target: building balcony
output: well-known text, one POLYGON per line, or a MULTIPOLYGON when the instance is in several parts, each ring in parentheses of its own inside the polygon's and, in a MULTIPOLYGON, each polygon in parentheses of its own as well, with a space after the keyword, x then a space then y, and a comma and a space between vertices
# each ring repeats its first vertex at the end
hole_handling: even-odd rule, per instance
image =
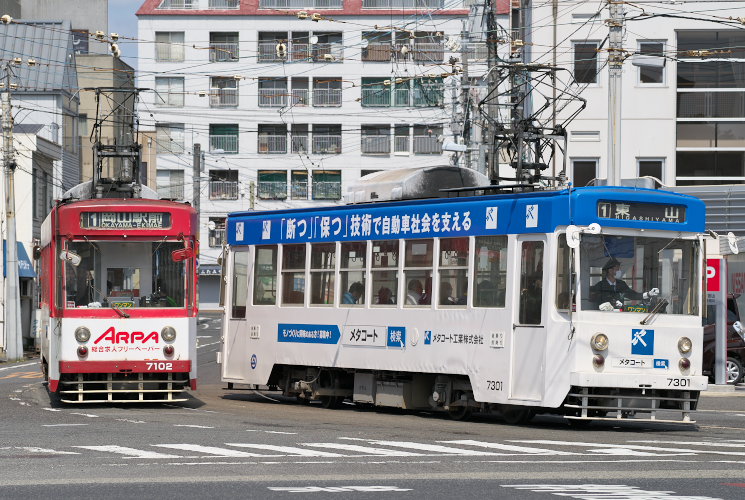
POLYGON ((467 57, 469 61, 478 62, 486 62, 488 58, 488 48, 485 42, 471 42, 466 44, 465 50, 467 57))
POLYGON ((394 136, 394 153, 401 154, 409 154, 409 148, 410 140, 409 136, 394 136))
POLYGON ((259 181, 257 187, 257 194, 260 199, 287 199, 287 182, 275 181, 259 181))
POLYGON ((325 63, 334 62, 342 62, 343 54, 343 46, 341 42, 336 42, 332 43, 319 43, 312 45, 312 58, 313 62, 321 62, 325 63))
POLYGON ((225 229, 215 229, 209 233, 208 245, 212 248, 221 247, 225 239, 225 229))
POLYGON ((310 51, 311 45, 307 43, 297 43, 293 42, 290 47, 290 59, 293 61, 299 61, 306 60, 310 59, 310 51))
POLYGON ((361 105, 367 107, 391 107, 391 91, 389 87, 383 88, 366 88, 362 87, 362 96, 361 105))
POLYGON ((259 89, 258 104, 261 107, 285 107, 287 104, 287 89, 277 88, 272 88, 268 89, 264 88, 265 89, 259 89))
POLYGON ((261 154, 283 154, 287 153, 287 135, 262 135, 264 134, 258 136, 258 152, 261 154))
POLYGON ((281 43, 278 41, 258 42, 258 62, 279 62, 287 60, 287 52, 278 51, 277 46, 281 43))
POLYGON ((209 181, 209 200, 238 200, 239 183, 235 181, 209 181))
POLYGON ((442 9, 444 6, 444 0, 362 0, 362 9, 442 9))
POLYGON ((240 0, 209 0, 208 8, 218 10, 234 10, 240 8, 240 0))
POLYGON ((290 104, 294 106, 307 106, 310 104, 310 100, 309 93, 308 89, 291 89, 291 100, 290 104))
POLYGON ((158 7, 158 9, 165 10, 186 10, 197 9, 199 6, 199 0, 164 0, 158 7))
POLYGON ((392 52, 392 45, 389 43, 369 43, 367 47, 362 52, 362 62, 387 62, 391 60, 392 52))
POLYGON ((209 47, 209 54, 210 62, 234 62, 239 60, 239 44, 236 42, 216 43, 212 42, 209 47))
POLYGON ((291 198, 294 200, 307 200, 308 196, 308 182, 293 182, 291 186, 291 198))
POLYGON ((259 9, 298 9, 307 8, 330 9, 339 9, 343 8, 343 0, 259 0, 259 9))
POLYGON ((313 200, 337 200, 341 199, 341 182, 313 182, 313 200))
POLYGON ((380 136, 362 136, 361 141, 361 152, 364 154, 372 154, 385 155, 390 154, 390 137, 386 135, 380 136))
POLYGON ((210 135, 210 153, 238 153, 238 135, 234 135, 210 135))
POLYGON ((210 94, 210 107, 238 107, 239 98, 238 89, 221 88, 219 89, 211 89, 210 94))
POLYGON ((341 154, 341 147, 342 135, 321 135, 313 134, 313 154, 341 154))
POLYGON ((308 135, 293 135, 291 142, 291 152, 296 154, 305 153, 309 151, 308 147, 309 139, 308 135))
POLYGON ((441 43, 415 43, 413 51, 413 60, 419 62, 428 62, 439 63, 444 61, 444 45, 441 43))
POLYGON ((442 154, 442 145, 437 139, 437 137, 426 135, 428 136, 413 136, 413 146, 415 154, 442 154))
POLYGON ((313 89, 313 106, 320 107, 340 107, 342 104, 342 89, 313 89))

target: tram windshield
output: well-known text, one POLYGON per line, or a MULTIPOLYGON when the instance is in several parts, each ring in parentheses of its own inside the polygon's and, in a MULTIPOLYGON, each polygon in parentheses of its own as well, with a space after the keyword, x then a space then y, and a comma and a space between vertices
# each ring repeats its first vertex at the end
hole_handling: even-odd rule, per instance
POLYGON ((698 241, 655 237, 601 235, 583 234, 580 246, 580 266, 581 308, 585 310, 640 312, 650 312, 693 315, 698 314, 699 294, 702 286, 697 263, 699 247, 698 241))
POLYGON ((141 308, 182 308, 186 306, 190 290, 190 283, 186 278, 189 261, 174 261, 171 254, 175 250, 184 249, 183 241, 86 241, 67 241, 64 271, 64 308, 111 308, 118 309, 141 308))

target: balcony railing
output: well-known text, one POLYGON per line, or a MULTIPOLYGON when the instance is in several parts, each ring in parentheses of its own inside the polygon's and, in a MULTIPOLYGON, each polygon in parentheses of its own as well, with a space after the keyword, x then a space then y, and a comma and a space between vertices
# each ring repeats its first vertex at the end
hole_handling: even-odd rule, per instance
POLYGON ((409 148, 410 140, 409 136, 394 136, 394 153, 409 153, 409 148))
POLYGON ((469 61, 476 61, 474 62, 486 61, 488 58, 488 50, 487 46, 485 42, 472 42, 467 44, 466 45, 466 53, 469 61))
POLYGON ((362 87, 362 100, 361 102, 362 106, 379 107, 389 107, 391 104, 391 92, 389 87, 382 89, 380 88, 362 87))
POLYGON ((405 107, 410 105, 410 89, 407 87, 397 87, 393 90, 394 102, 394 106, 405 107))
POLYGON ((238 192, 239 186, 237 181, 209 181, 209 200, 238 200, 238 192))
POLYGON ((265 41, 258 43, 258 62, 280 62, 287 59, 286 53, 279 52, 276 45, 280 44, 280 41, 265 41))
POLYGON ((309 151, 308 146, 309 139, 307 135, 293 135, 291 141, 291 153, 306 153, 309 151))
POLYGON ((198 8, 198 0, 163 0, 157 9, 181 10, 194 9, 198 8))
POLYGON ((308 89, 291 89, 291 100, 290 104, 296 106, 306 106, 310 104, 309 97, 309 93, 308 89))
POLYGON ((215 153, 219 152, 230 153, 238 153, 238 135, 234 135, 210 135, 210 152, 215 153))
POLYGON ((240 0, 209 0, 209 4, 208 8, 211 9, 225 10, 240 9, 240 0))
POLYGON ((367 62, 383 62, 391 60, 392 50, 392 45, 389 43, 369 43, 367 47, 362 52, 362 61, 367 62))
POLYGON ((341 142, 342 138, 341 135, 319 135, 313 134, 313 154, 341 154, 341 142))
POLYGON ((287 89, 277 88, 272 88, 268 89, 264 88, 265 89, 259 89, 259 107, 285 107, 287 104, 287 89))
POLYGON ((174 44, 162 42, 158 42, 156 45, 156 61, 161 62, 180 62, 184 60, 184 46, 179 44, 174 44))
POLYGON ((291 185, 291 198, 294 200, 307 200, 308 196, 308 182, 297 182, 293 181, 291 185))
POLYGON ((313 89, 313 105, 317 107, 340 107, 342 104, 342 89, 313 89))
POLYGON ((361 150, 363 154, 390 154, 390 137, 386 135, 380 136, 365 136, 363 135, 361 139, 361 150))
POLYGON ((287 199, 287 182, 275 181, 260 181, 257 186, 258 196, 261 199, 287 199))
POLYGON ((216 229, 209 232, 209 247, 215 248, 216 247, 221 247, 225 239, 225 229, 216 229))
POLYGON ((316 200, 325 199, 336 200, 341 199, 341 182, 313 182, 313 199, 316 200))
POLYGON ((441 143, 437 139, 437 137, 431 136, 414 136, 413 138, 414 154, 442 154, 442 147, 441 143))
POLYGON ((210 107, 238 107, 238 89, 223 88, 215 89, 213 88, 210 92, 210 107))
POLYGON ((209 52, 210 56, 210 62, 234 62, 239 60, 239 44, 236 42, 227 42, 223 43, 210 43, 210 48, 209 52))
POLYGON ((343 0, 259 0, 259 8, 264 9, 285 9, 308 8, 339 9, 343 8, 343 0))
POLYGON ((258 152, 261 154, 282 154, 287 153, 287 135, 262 135, 264 134, 258 136, 258 152))
POLYGON ((333 43, 320 43, 312 45, 312 58, 314 62, 342 62, 343 52, 343 45, 339 42, 335 42, 333 43))
POLYGON ((293 42, 290 47, 290 56, 291 60, 296 61, 308 60, 310 57, 310 51, 311 45, 307 43, 295 43, 293 42))
POLYGON ((439 9, 444 7, 444 0, 363 0, 362 5, 363 9, 380 9, 401 8, 422 9, 420 8, 439 9))
POLYGON ((175 183, 169 186, 157 186, 158 197, 162 199, 180 200, 184 200, 184 189, 183 182, 179 183, 175 183))
POLYGON ((413 51, 413 60, 421 62, 442 62, 444 59, 444 46, 440 43, 415 43, 413 51))

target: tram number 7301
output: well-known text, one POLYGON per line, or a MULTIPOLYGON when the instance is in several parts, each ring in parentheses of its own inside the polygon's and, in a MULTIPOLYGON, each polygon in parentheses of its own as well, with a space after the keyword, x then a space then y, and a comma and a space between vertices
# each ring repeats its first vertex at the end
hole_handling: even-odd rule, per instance
POLYGON ((690 380, 685 378, 669 378, 667 379, 668 383, 668 387, 689 387, 690 385, 690 380))
POLYGON ((498 391, 502 391, 503 389, 503 382, 501 381, 489 380, 486 381, 487 385, 487 389, 489 390, 498 391))
POLYGON ((173 364, 169 362, 146 362, 147 370, 150 371, 169 371, 173 370, 173 364))

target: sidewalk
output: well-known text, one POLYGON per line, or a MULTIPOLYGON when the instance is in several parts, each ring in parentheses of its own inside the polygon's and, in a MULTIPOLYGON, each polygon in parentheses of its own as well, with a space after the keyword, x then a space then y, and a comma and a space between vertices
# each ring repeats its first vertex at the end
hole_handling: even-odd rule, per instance
POLYGON ((736 385, 727 384, 727 385, 708 384, 708 390, 700 392, 702 397, 709 396, 734 396, 741 397, 745 396, 745 383, 740 383, 736 385))

